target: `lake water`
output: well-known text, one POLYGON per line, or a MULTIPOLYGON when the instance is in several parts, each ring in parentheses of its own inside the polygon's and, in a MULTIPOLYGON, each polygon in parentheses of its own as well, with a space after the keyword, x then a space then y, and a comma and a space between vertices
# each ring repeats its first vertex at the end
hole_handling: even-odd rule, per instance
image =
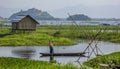
MULTIPOLYGON (((27 47, 24 46, 20 47, 0 47, 0 57, 4 56, 5 57, 15 57, 19 58, 24 57, 19 55, 19 54, 14 53, 14 51, 25 50, 32 50, 34 51, 30 57, 31 60, 36 60, 49 61, 49 57, 39 57, 41 56, 40 53, 49 53, 49 47, 47 46, 33 46, 27 47)), ((89 41, 85 41, 87 42, 82 42, 76 45, 72 46, 55 46, 54 48, 54 52, 57 53, 71 53, 75 52, 73 53, 83 52, 83 51, 88 45, 89 41)), ((106 42, 99 41, 98 44, 99 49, 105 54, 110 54, 108 53, 116 52, 120 51, 120 44, 118 44, 106 42)), ((75 62, 78 58, 79 57, 54 57, 55 60, 60 63, 63 64, 70 63, 77 64, 79 63, 75 62)), ((83 62, 87 60, 87 58, 81 58, 80 62, 82 63, 83 62)), ((95 57, 94 54, 90 57, 92 58, 95 57)), ((94 46, 94 43, 91 45, 94 46)))
MULTIPOLYGON (((107 24, 112 26, 116 26, 120 25, 120 21, 75 21, 61 20, 36 20, 38 21, 40 25, 54 25, 58 26, 67 25, 72 25, 77 26, 75 25, 84 26, 100 26, 104 24, 107 24)), ((5 23, 4 22, 3 27, 11 26, 11 23, 5 23)))
POLYGON ((118 25, 120 22, 120 21, 74 21, 60 20, 42 20, 38 21, 40 24, 41 25, 84 25, 82 26, 86 25, 93 26, 97 26, 103 24, 116 25, 118 25))

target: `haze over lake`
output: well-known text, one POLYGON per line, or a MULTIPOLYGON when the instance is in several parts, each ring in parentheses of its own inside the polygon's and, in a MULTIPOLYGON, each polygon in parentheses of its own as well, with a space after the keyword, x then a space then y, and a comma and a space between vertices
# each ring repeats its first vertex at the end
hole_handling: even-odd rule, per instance
POLYGON ((120 18, 120 16, 118 15, 120 11, 120 0, 30 0, 32 1, 26 0, 1 0, 0 5, 0 16, 8 18, 10 16, 14 13, 19 11, 22 10, 26 10, 30 8, 36 8, 40 10, 46 11, 48 12, 55 17, 57 17, 64 18, 68 16, 67 13, 74 14, 85 14, 92 18, 120 18))

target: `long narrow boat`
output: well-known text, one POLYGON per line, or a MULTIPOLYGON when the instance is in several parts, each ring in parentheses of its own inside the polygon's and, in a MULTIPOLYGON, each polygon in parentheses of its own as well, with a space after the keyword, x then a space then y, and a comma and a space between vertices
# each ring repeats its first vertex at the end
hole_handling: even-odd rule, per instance
POLYGON ((52 54, 48 53, 40 53, 41 55, 41 57, 46 56, 52 56, 50 55, 55 56, 79 56, 86 57, 84 54, 86 53, 56 53, 52 54))

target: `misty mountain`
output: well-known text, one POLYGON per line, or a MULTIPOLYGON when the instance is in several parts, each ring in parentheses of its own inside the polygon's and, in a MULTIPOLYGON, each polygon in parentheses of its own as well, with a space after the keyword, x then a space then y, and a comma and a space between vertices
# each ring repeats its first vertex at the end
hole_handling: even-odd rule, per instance
MULTIPOLYGON (((47 10, 46 14, 47 13, 49 13, 50 17, 52 14, 52 19, 57 19, 54 17, 61 18, 66 18, 70 15, 67 14, 68 13, 71 15, 78 14, 84 14, 92 18, 97 18, 97 21, 99 17, 100 19, 103 18, 120 18, 119 14, 120 10, 120 9, 119 5, 115 5, 111 6, 107 5, 99 6, 95 7, 97 6, 91 6, 77 5, 79 6, 75 6, 60 8, 52 10, 47 10)), ((17 13, 18 13, 22 12, 19 10, 22 8, 9 8, 1 7, 0 5, 0 16, 5 17, 3 18, 7 18, 14 13, 15 15, 17 11, 17 13)), ((24 12, 26 11, 21 11, 24 12)))
POLYGON ((79 20, 84 21, 91 20, 91 18, 83 14, 74 14, 76 15, 71 15, 66 19, 69 20, 79 20))
POLYGON ((33 17, 34 19, 39 20, 53 20, 57 19, 52 16, 47 12, 42 11, 34 8, 30 9, 26 10, 28 11, 22 11, 22 10, 18 12, 13 14, 14 15, 11 15, 9 19, 12 19, 17 16, 22 15, 29 15, 33 17))
POLYGON ((0 16, 0 21, 4 21, 6 19, 0 16))
POLYGON ((14 8, 13 10, 13 8, 9 8, 3 7, 0 6, 0 16, 5 17, 3 18, 8 18, 9 17, 14 13, 18 11, 19 9, 14 8))
POLYGON ((68 16, 67 12, 68 13, 71 15, 78 14, 83 14, 87 15, 92 18, 119 18, 120 16, 119 15, 120 9, 119 5, 115 5, 111 6, 107 5, 99 6, 89 6, 80 5, 76 6, 66 7, 60 9, 50 10, 49 13, 51 13, 53 16, 63 18, 69 17, 68 16))

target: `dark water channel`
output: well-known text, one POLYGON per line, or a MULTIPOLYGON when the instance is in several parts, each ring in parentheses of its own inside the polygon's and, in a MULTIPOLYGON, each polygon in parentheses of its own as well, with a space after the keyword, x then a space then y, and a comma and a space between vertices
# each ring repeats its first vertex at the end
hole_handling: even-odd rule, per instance
MULTIPOLYGON (((20 58, 25 57, 31 60, 36 60, 49 61, 49 57, 39 57, 41 56, 40 53, 49 53, 49 47, 47 46, 33 46, 27 47, 24 46, 20 47, 0 47, 0 57, 15 57, 20 58)), ((54 48, 54 52, 57 53, 76 53, 81 52, 87 47, 89 42, 83 42, 76 45, 72 46, 55 46, 54 48)), ((98 46, 101 51, 105 54, 110 54, 108 53, 116 52, 120 51, 120 44, 111 43, 107 42, 103 42, 99 41, 98 46)), ((70 63, 77 64, 79 63, 75 62, 78 58, 79 57, 54 57, 55 60, 59 63, 63 64, 70 63)), ((82 63, 83 62, 87 60, 87 58, 81 58, 80 62, 82 63)), ((90 57, 92 58, 95 57, 94 54, 90 57)), ((94 44, 93 45, 94 47, 94 44)))

